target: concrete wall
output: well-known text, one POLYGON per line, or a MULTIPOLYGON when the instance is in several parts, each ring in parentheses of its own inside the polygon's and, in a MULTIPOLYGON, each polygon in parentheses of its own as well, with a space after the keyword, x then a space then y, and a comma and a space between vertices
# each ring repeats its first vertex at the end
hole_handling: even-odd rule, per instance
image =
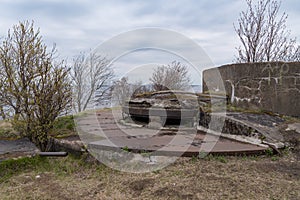
POLYGON ((220 80, 214 81, 214 73, 217 68, 219 71, 227 94, 231 103, 235 106, 250 109, 258 109, 286 115, 300 117, 300 62, 294 62, 286 63, 280 62, 274 62, 270 63, 261 63, 239 64, 226 65, 211 69, 205 70, 203 74, 203 92, 208 92, 207 84, 210 85, 210 92, 217 92, 220 80))

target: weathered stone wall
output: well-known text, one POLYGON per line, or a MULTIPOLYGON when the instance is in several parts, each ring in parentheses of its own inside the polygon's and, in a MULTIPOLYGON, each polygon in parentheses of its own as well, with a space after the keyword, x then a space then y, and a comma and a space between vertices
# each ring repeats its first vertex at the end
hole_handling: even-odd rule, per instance
POLYGON ((300 62, 291 62, 287 63, 281 62, 273 62, 271 63, 261 63, 239 64, 226 65, 211 69, 205 70, 203 74, 203 92, 208 92, 207 84, 212 85, 209 92, 217 92, 219 87, 219 81, 214 81, 213 75, 216 69, 218 69, 223 80, 226 92, 231 103, 235 106, 248 109, 258 109, 286 115, 300 117, 300 62))

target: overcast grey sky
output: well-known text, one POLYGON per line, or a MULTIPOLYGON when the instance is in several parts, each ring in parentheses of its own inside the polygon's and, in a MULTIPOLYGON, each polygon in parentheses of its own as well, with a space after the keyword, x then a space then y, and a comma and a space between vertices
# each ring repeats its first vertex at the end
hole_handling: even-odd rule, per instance
MULTIPOLYGON (((209 0, 129 0, 61 0, 0 0, 1 4, 0 9, 0 37, 3 38, 7 33, 8 29, 19 21, 28 20, 34 20, 36 27, 40 27, 41 33, 45 42, 49 45, 56 43, 58 51, 61 56, 70 60, 80 52, 95 48, 99 44, 117 34, 139 28, 152 27, 165 28, 173 30, 185 35, 199 44, 209 56, 215 65, 220 65, 230 63, 234 60, 235 48, 240 44, 233 28, 233 23, 236 22, 240 11, 246 8, 244 0, 219 0, 215 1, 209 0)), ((289 16, 287 23, 287 28, 291 30, 292 36, 300 39, 299 35, 300 27, 299 23, 300 13, 300 6, 298 0, 283 0, 281 10, 287 12, 289 16)))

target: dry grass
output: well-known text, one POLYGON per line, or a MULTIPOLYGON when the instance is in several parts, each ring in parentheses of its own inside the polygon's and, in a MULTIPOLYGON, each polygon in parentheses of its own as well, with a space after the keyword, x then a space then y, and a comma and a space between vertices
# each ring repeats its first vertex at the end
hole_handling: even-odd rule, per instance
POLYGON ((0 139, 4 139, 8 140, 13 139, 18 139, 20 136, 13 128, 11 123, 7 121, 0 120, 0 139))
MULTIPOLYGON (((53 128, 50 132, 50 135, 57 138, 63 138, 72 136, 76 136, 77 134, 75 130, 75 126, 74 122, 73 117, 71 114, 70 116, 66 116, 60 117, 57 118, 54 123, 53 128)), ((13 140, 21 138, 21 135, 15 130, 14 129, 11 123, 11 122, 4 120, 0 120, 0 140, 13 140)))
POLYGON ((12 128, 11 122, 10 124, 8 121, 2 121, 4 120, 0 121, 0 128, 12 128))
POLYGON ((0 199, 116 199, 257 199, 300 199, 300 161, 296 159, 293 155, 275 158, 273 157, 208 157, 202 160, 186 158, 180 158, 177 162, 170 166, 159 171, 143 174, 132 174, 115 171, 102 165, 91 163, 86 163, 84 159, 65 158, 53 159, 45 159, 43 164, 37 164, 31 165, 23 170, 13 173, 11 177, 0 183, 0 199))

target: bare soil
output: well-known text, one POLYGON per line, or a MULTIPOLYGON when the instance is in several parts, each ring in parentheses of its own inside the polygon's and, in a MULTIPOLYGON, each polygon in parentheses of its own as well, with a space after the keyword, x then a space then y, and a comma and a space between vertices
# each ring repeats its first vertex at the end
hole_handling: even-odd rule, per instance
POLYGON ((254 199, 258 200, 263 199, 300 199, 300 160, 292 153, 280 157, 276 156, 244 157, 225 157, 211 156, 204 159, 186 158, 180 158, 174 164, 159 171, 142 174, 134 174, 115 171, 100 164, 88 162, 88 163, 69 158, 63 158, 49 159, 49 168, 45 169, 30 169, 15 174, 9 179, 0 184, 0 199, 114 199, 254 199))
MULTIPOLYGON (((250 199, 260 200, 271 199, 287 199, 296 200, 300 199, 300 134, 292 130, 286 131, 287 125, 281 126, 281 131, 284 137, 291 145, 291 150, 283 152, 283 156, 271 155, 267 156, 251 157, 209 156, 203 159, 187 158, 180 158, 173 164, 159 171, 142 174, 138 174, 126 173, 113 170, 88 158, 75 159, 71 157, 61 158, 51 158, 47 159, 47 164, 39 166, 30 165, 23 170, 13 173, 11 177, 0 183, 0 199, 55 199, 59 200, 70 199, 162 199, 250 199)), ((67 139, 73 140, 78 139, 74 136, 67 139)))

